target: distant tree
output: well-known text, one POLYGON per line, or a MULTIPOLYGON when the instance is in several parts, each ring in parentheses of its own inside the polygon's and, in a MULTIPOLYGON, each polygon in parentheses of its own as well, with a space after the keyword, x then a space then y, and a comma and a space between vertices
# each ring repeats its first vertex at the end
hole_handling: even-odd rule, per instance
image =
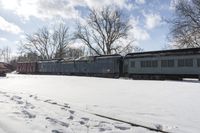
POLYGON ((11 57, 11 49, 7 46, 1 49, 0 50, 0 61, 7 62, 8 63, 10 61, 11 57))
POLYGON ((77 58, 85 55, 84 51, 85 53, 85 51, 84 47, 72 48, 74 47, 69 47, 67 50, 67 57, 69 57, 75 59, 77 58))
POLYGON ((22 54, 17 56, 13 56, 9 62, 9 65, 10 63, 13 67, 13 70, 15 70, 17 66, 17 63, 20 62, 26 62, 37 61, 43 58, 39 57, 36 53, 25 53, 27 54, 22 54))
POLYGON ((75 33, 75 38, 80 40, 88 47, 91 54, 94 55, 94 54, 99 55, 104 55, 118 53, 124 52, 132 50, 132 41, 127 41, 126 43, 122 43, 119 39, 126 39, 128 35, 128 31, 132 28, 130 24, 129 23, 129 19, 123 15, 122 11, 118 10, 119 9, 114 9, 110 7, 106 7, 100 10, 92 9, 90 9, 89 15, 86 20, 86 24, 77 23, 77 30, 75 33))
POLYGON ((178 2, 176 6, 175 7, 175 17, 171 20, 167 21, 171 24, 171 31, 169 35, 169 39, 173 42, 173 45, 179 48, 189 48, 200 47, 200 0, 178 0, 178 2))
POLYGON ((38 30, 36 33, 32 34, 27 34, 25 40, 21 42, 20 50, 23 52, 28 53, 33 53, 38 55, 36 56, 40 56, 43 59, 61 58, 65 57, 67 47, 71 40, 70 34, 69 33, 69 29, 66 25, 60 24, 59 26, 55 27, 52 31, 46 27, 44 27, 38 30))
POLYGON ((134 52, 143 52, 145 50, 141 48, 142 47, 136 46, 134 48, 133 46, 134 52))
POLYGON ((71 38, 69 32, 69 28, 67 26, 61 25, 56 29, 55 30, 53 36, 53 43, 56 47, 55 59, 56 58, 63 58, 67 56, 68 46, 69 42, 70 44, 71 38))
POLYGON ((42 60, 42 57, 39 56, 35 53, 28 53, 21 55, 17 56, 15 60, 18 62, 26 62, 35 61, 42 60))

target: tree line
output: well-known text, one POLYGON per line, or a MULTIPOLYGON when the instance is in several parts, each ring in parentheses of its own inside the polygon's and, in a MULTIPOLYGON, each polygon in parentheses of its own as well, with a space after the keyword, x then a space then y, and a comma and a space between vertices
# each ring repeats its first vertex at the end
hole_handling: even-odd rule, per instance
POLYGON ((169 39, 173 44, 174 47, 179 48, 193 48, 200 47, 200 0, 178 0, 176 5, 175 8, 175 13, 173 18, 168 21, 171 27, 170 28, 169 39))
POLYGON ((89 9, 89 15, 85 18, 84 22, 77 22, 75 32, 71 33, 69 27, 65 24, 61 23, 56 25, 50 29, 46 27, 41 28, 36 32, 32 34, 26 34, 25 40, 21 41, 20 50, 21 53, 26 53, 18 59, 23 60, 27 59, 30 60, 46 59, 61 58, 75 58, 86 55, 102 55, 117 54, 121 54, 125 53, 132 52, 134 48, 138 50, 138 47, 133 47, 133 40, 129 41, 125 43, 122 43, 121 39, 126 39, 128 36, 128 32, 133 28, 129 22, 129 18, 124 16, 123 12, 116 8, 107 7, 100 9, 89 9), (83 45, 81 46, 72 46, 75 41, 83 45))
MULTIPOLYGON (((53 28, 43 27, 36 32, 32 34, 26 34, 25 40, 21 41, 20 48, 21 56, 17 57, 17 61, 31 61, 48 59, 59 58, 77 58, 81 56, 90 55, 99 55, 120 54, 124 54, 135 51, 142 51, 142 49, 133 45, 134 40, 126 40, 128 36, 129 31, 133 28, 129 21, 129 17, 125 15, 123 11, 116 8, 108 7, 100 9, 89 9, 89 13, 82 22, 77 22, 75 31, 72 33, 67 25, 62 23, 55 25, 53 28), (81 46, 75 46, 74 42, 82 44, 81 46), (121 41, 124 39, 125 41, 121 41)), ((168 36, 169 41, 172 42, 174 48, 191 48, 200 47, 200 0, 178 0, 175 9, 174 16, 170 19, 166 20, 170 26, 170 32, 168 36)), ((0 57, 5 59, 10 56, 10 51, 5 49, 0 51, 0 57)))
POLYGON ((8 47, 4 47, 0 49, 0 63, 1 61, 4 62, 9 62, 11 59, 11 49, 8 47))

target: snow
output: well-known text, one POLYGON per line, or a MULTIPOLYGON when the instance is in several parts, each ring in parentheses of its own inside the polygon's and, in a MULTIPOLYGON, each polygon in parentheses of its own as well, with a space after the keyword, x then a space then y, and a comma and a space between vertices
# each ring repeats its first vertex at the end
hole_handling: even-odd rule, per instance
POLYGON ((200 82, 195 80, 187 81, 159 81, 137 80, 113 79, 89 77, 67 76, 29 75, 9 74, 6 78, 0 78, 0 107, 2 108, 0 111, 0 132, 3 133, 20 133, 25 131, 30 133, 41 132, 93 132, 132 132, 154 132, 147 129, 139 127, 134 127, 128 124, 99 117, 94 115, 94 113, 99 114, 145 126, 160 129, 165 131, 181 133, 191 133, 200 131, 200 82), (68 104, 70 108, 63 106, 68 104), (71 111, 77 112, 71 115, 71 111))

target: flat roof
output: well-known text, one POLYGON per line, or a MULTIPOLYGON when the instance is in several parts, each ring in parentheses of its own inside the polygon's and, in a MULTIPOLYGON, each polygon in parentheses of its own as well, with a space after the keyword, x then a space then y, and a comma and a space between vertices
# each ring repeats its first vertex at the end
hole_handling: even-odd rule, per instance
POLYGON ((174 55, 187 54, 185 55, 190 54, 200 54, 200 48, 188 48, 186 49, 174 49, 166 50, 152 51, 138 52, 134 53, 130 53, 125 56, 126 57, 132 57, 145 56, 149 56, 164 55, 174 55))

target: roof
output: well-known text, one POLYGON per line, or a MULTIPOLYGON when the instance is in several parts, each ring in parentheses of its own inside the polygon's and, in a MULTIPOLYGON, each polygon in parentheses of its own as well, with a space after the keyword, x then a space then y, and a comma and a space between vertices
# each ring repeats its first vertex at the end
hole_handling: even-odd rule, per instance
POLYGON ((107 58, 105 59, 110 58, 119 58, 123 57, 119 54, 115 54, 111 55, 105 55, 95 56, 95 58, 102 59, 103 58, 107 58))
POLYGON ((138 57, 145 57, 149 56, 147 57, 156 56, 162 56, 177 55, 184 55, 182 54, 186 55, 189 55, 200 54, 200 48, 188 48, 186 49, 174 49, 168 50, 152 51, 142 52, 130 53, 125 56, 125 58, 138 57))
POLYGON ((92 56, 85 56, 77 58, 76 61, 85 61, 98 59, 102 59, 115 58, 121 58, 122 56, 118 54, 114 54, 112 55, 106 55, 92 56))

